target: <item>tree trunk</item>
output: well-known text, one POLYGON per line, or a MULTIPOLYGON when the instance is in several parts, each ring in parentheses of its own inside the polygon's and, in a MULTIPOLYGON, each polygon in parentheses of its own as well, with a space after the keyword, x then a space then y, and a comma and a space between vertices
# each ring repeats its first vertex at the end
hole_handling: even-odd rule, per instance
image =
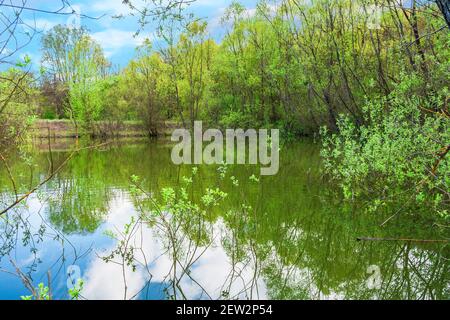
POLYGON ((441 11, 449 29, 450 29, 450 2, 447 0, 436 0, 436 2, 440 10, 441 11))

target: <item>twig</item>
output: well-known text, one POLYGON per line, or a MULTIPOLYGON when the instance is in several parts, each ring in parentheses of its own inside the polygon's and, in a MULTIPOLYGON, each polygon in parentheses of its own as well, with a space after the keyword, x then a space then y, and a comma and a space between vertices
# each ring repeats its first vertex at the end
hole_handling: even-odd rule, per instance
POLYGON ((428 37, 441 31, 447 28, 446 24, 445 26, 444 24, 443 26, 436 30, 427 34, 425 34, 421 36, 415 40, 405 45, 408 47, 412 46, 415 43, 421 40, 422 38, 427 37, 428 37))
POLYGON ((51 270, 48 270, 47 275, 48 281, 49 295, 49 299, 52 300, 53 298, 52 292, 51 281, 51 270))
POLYGON ((110 142, 106 142, 98 145, 81 148, 78 149, 73 151, 70 156, 67 157, 59 167, 50 174, 41 182, 35 187, 18 199, 13 203, 5 209, 0 212, 0 216, 1 216, 7 212, 34 193, 42 186, 52 179, 57 173, 61 171, 70 160, 79 152, 83 150, 92 149, 96 148, 110 144, 110 142))
POLYGON ((12 259, 10 259, 10 263, 12 264, 16 271, 18 276, 19 276, 22 281, 24 285, 31 293, 33 297, 37 298, 38 296, 38 294, 33 286, 32 282, 20 269, 12 259))
POLYGON ((22 5, 17 5, 0 3, 0 7, 2 6, 10 8, 24 10, 42 13, 46 14, 61 15, 77 15, 77 16, 85 18, 94 20, 98 20, 105 16, 107 14, 104 14, 98 17, 94 17, 83 14, 78 13, 77 11, 67 5, 55 11, 52 11, 35 8, 31 7, 27 7, 22 5), (63 11, 61 10, 68 8, 71 11, 63 11))
POLYGON ((0 152, 0 159, 3 161, 9 176, 11 182, 14 190, 16 200, 17 202, 18 197, 18 193, 15 181, 10 168, 6 160, 2 154, 0 152))
POLYGON ((439 166, 442 161, 450 151, 450 145, 447 146, 441 149, 438 155, 438 158, 435 163, 432 169, 432 174, 435 175, 437 170, 439 166))

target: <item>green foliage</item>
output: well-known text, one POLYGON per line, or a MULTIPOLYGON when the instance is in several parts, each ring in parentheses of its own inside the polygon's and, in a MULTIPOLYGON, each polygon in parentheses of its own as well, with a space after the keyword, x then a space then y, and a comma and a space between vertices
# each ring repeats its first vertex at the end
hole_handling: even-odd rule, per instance
POLYGON ((40 115, 46 119, 47 110, 52 110, 56 116, 55 118, 70 118, 71 116, 68 99, 70 83, 76 78, 78 71, 78 66, 76 65, 72 54, 80 41, 88 36, 88 31, 84 28, 75 28, 63 25, 57 25, 44 34, 41 41, 42 49, 42 61, 44 65, 40 65, 40 74, 42 79, 41 88, 42 96, 41 103, 44 107, 44 112, 40 115))
POLYGON ((443 215, 448 211, 450 173, 450 162, 443 152, 450 140, 450 119, 443 113, 436 117, 437 111, 430 110, 443 110, 448 94, 447 87, 429 97, 421 97, 412 93, 415 89, 424 86, 419 77, 405 77, 395 90, 387 96, 368 102, 364 108, 364 116, 368 125, 357 127, 348 116, 342 116, 338 123, 339 134, 330 134, 324 129, 323 155, 325 171, 338 181, 346 198, 351 199, 363 197, 371 199, 369 210, 373 211, 392 202, 411 207, 417 206, 430 208, 438 214, 443 215))
POLYGON ((76 43, 72 51, 68 52, 70 64, 75 68, 76 72, 69 83, 69 104, 68 108, 72 118, 76 123, 80 123, 84 129, 92 131, 96 121, 100 120, 100 116, 104 106, 103 94, 108 83, 104 78, 104 74, 102 72, 107 64, 100 46, 96 43, 88 36, 84 36, 76 43))
MULTIPOLYGON (((38 287, 34 289, 33 294, 28 296, 20 296, 21 300, 51 300, 51 297, 50 288, 43 283, 39 283, 38 287)), ((72 301, 73 300, 79 300, 81 297, 81 293, 83 289, 84 283, 82 279, 79 279, 77 283, 74 287, 74 288, 68 290, 68 293, 72 301)))
POLYGON ((84 285, 84 283, 82 279, 78 279, 78 281, 74 288, 68 290, 70 291, 68 292, 71 299, 72 300, 79 300, 81 296, 81 293, 83 289, 84 285))
POLYGON ((42 119, 51 120, 53 120, 57 118, 55 111, 50 108, 45 108, 42 113, 41 116, 42 119))
MULTIPOLYGON (((37 106, 37 98, 38 92, 33 77, 28 73, 27 66, 30 64, 23 62, 25 69, 17 68, 11 68, 6 71, 0 72, 0 150, 5 147, 16 143, 22 141, 26 138, 26 129, 30 127, 34 120, 37 106)), ((27 57, 24 61, 29 61, 27 57)))
POLYGON ((116 85, 112 89, 112 98, 109 105, 116 110, 122 110, 122 114, 125 114, 127 119, 139 119, 144 125, 149 135, 153 136, 159 133, 161 125, 160 123, 167 111, 168 95, 165 89, 169 82, 167 75, 167 65, 164 64, 160 55, 156 53, 151 52, 151 46, 149 42, 138 48, 136 59, 132 60, 122 73, 118 76, 116 85))
POLYGON ((66 83, 68 88, 67 115, 91 134, 98 135, 116 131, 124 120, 139 120, 151 136, 159 135, 164 120, 176 121, 189 128, 195 120, 202 120, 214 126, 247 128, 272 127, 281 129, 284 137, 290 140, 302 135, 315 135, 324 124, 333 131, 337 130, 339 114, 345 114, 358 126, 365 123, 364 108, 367 101, 388 95, 401 83, 400 74, 421 74, 425 86, 440 88, 445 85, 447 67, 441 62, 449 60, 448 39, 440 17, 429 13, 437 8, 431 1, 407 11, 404 7, 392 7, 389 1, 361 0, 315 0, 308 2, 284 0, 273 6, 264 1, 259 1, 254 14, 249 14, 241 4, 234 2, 226 9, 221 21, 225 35, 219 45, 208 35, 206 22, 188 20, 181 30, 160 26, 159 34, 167 43, 156 51, 148 39, 137 48, 136 56, 126 68, 113 75, 108 72, 109 65, 98 45, 90 38, 85 29, 69 29, 59 25, 46 34, 43 40, 44 61, 51 66, 46 73, 57 78, 54 95, 61 104, 66 83), (383 8, 379 21, 374 21, 373 5, 383 8), (107 129, 96 127, 98 119, 107 122, 107 129))
POLYGON ((39 300, 50 300, 50 289, 42 283, 40 283, 36 289, 35 287, 35 292, 33 295, 27 296, 21 296, 21 299, 24 300, 34 300, 32 299, 39 300))

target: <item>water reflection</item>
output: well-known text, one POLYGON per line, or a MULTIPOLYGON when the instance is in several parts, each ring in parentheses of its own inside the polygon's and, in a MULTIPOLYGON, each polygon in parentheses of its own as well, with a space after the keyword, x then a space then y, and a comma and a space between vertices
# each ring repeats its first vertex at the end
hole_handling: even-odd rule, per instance
MULTIPOLYGON (((248 178, 258 170, 251 166, 231 166, 223 179, 215 167, 200 167, 194 178, 191 167, 177 167, 170 163, 170 147, 163 143, 134 143, 81 152, 60 173, 38 193, 29 198, 26 206, 19 207, 1 218, 0 227, 0 298, 16 299, 29 293, 25 285, 27 278, 34 286, 49 279, 54 298, 67 299, 67 268, 71 265, 79 266, 84 283, 82 297, 88 299, 371 299, 449 299, 450 293, 448 260, 449 253, 447 244, 392 243, 388 242, 356 242, 358 236, 429 238, 449 238, 447 229, 421 221, 411 221, 408 217, 393 221, 383 229, 379 227, 384 217, 364 214, 359 206, 346 204, 334 198, 327 182, 321 178, 317 145, 306 142, 282 148, 280 172, 276 177, 263 177, 258 183, 248 178), (185 208, 182 215, 175 215, 173 210, 155 211, 152 201, 162 202, 161 190, 169 187, 179 190, 185 188, 190 204, 200 204, 207 188, 219 188, 228 194, 218 206, 200 210, 185 208), (381 273, 381 289, 369 289, 367 267, 377 265, 381 273), (138 195, 129 193, 132 175, 139 176, 142 192, 138 195), (186 186, 186 178, 192 179, 190 186, 186 186)), ((48 156, 47 152, 35 152, 31 167, 18 161, 12 167, 21 190, 38 183, 47 172, 48 156)), ((14 197, 4 171, 0 169, 0 198, 3 206, 14 197)), ((54 163, 61 163, 67 155, 66 151, 53 152, 54 163)))

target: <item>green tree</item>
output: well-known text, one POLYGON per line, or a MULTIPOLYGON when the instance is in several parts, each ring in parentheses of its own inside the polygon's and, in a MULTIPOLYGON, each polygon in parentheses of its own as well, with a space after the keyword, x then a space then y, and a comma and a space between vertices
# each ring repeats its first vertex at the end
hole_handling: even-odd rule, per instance
POLYGON ((69 103, 67 108, 78 132, 78 127, 80 123, 82 128, 92 134, 95 134, 95 121, 100 120, 101 113, 104 107, 103 94, 105 87, 105 79, 109 64, 104 56, 102 48, 93 40, 88 36, 83 36, 75 45, 73 49, 68 54, 69 65, 73 68, 74 72, 69 82, 69 103))

